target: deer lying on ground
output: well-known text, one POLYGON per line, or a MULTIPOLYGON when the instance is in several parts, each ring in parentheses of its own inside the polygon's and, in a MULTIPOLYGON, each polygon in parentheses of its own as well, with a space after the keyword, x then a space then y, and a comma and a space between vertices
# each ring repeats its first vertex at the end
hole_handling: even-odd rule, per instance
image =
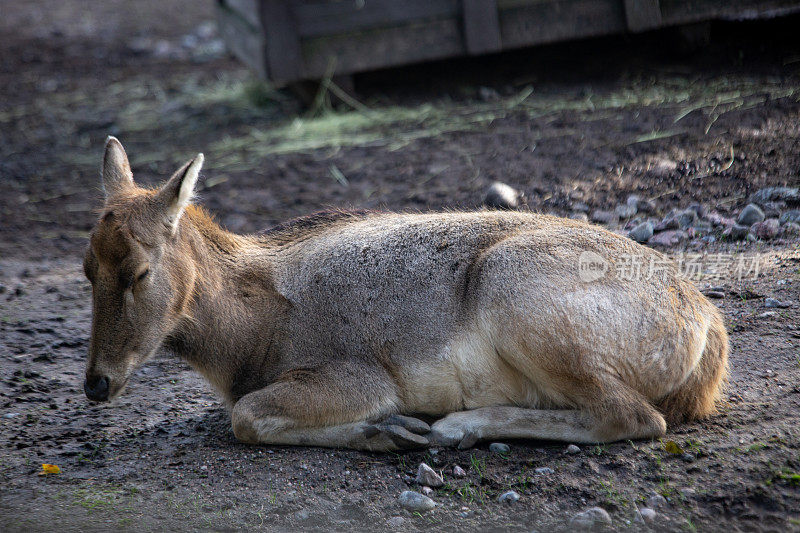
POLYGON ((207 378, 230 406, 235 437, 245 442, 393 450, 437 444, 466 448, 483 439, 528 438, 587 443, 658 437, 665 433, 667 424, 702 418, 712 413, 727 371, 728 337, 720 313, 691 283, 679 277, 673 267, 655 270, 649 278, 621 279, 612 273, 625 255, 664 262, 660 253, 587 223, 530 213, 494 211, 430 214, 323 213, 294 220, 259 235, 235 235, 224 230, 190 200, 203 162, 202 153, 186 164, 157 191, 136 187, 124 149, 115 138, 108 138, 102 170, 106 202, 92 236, 83 267, 93 287, 93 323, 84 391, 91 400, 104 401, 119 395, 135 369, 151 358, 161 345, 171 349, 207 378), (587 252, 607 267, 584 276, 578 265, 587 252), (441 418, 430 427, 412 414, 441 418))

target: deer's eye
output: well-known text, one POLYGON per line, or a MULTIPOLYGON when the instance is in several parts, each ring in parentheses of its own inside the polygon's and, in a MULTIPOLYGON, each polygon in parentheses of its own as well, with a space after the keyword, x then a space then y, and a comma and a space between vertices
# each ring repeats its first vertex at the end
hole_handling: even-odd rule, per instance
POLYGON ((139 282, 146 278, 150 272, 148 267, 148 269, 146 269, 137 276, 136 281, 137 282, 139 282))

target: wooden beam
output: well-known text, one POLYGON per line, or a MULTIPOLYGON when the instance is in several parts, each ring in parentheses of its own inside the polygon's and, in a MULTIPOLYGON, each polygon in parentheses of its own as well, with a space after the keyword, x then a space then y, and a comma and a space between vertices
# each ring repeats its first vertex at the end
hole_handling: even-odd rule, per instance
POLYGON ((300 80, 304 78, 304 66, 299 37, 297 33, 294 15, 291 9, 292 2, 288 0, 261 0, 261 23, 264 30, 264 40, 267 76, 272 81, 279 84, 300 80))
POLYGON ((633 32, 640 32, 660 27, 662 24, 662 15, 659 3, 659 0, 625 0, 624 2, 626 21, 629 30, 633 32))
POLYGON ((433 19, 456 17, 460 14, 460 0, 369 0, 360 5, 353 1, 339 2, 297 2, 293 8, 297 23, 298 33, 301 38, 331 35, 398 26, 406 24, 424 22, 433 19))
POLYGON ((233 11, 239 14, 255 29, 260 29, 260 9, 258 0, 217 0, 220 2, 225 4, 233 11))
POLYGON ((497 4, 496 0, 462 0, 465 45, 468 53, 474 55, 496 52, 502 50, 502 45, 497 4))
POLYGON ((262 79, 266 78, 263 37, 260 29, 253 28, 241 13, 232 9, 226 2, 219 1, 216 5, 218 28, 228 50, 247 66, 255 71, 262 79))

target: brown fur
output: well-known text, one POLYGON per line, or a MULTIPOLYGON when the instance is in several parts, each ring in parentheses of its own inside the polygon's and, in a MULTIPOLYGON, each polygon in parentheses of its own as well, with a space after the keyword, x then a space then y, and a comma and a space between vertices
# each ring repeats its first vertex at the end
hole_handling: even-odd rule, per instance
POLYGON ((363 212, 324 212, 285 223, 258 235, 242 236, 223 231, 203 209, 188 204, 203 156, 186 164, 158 191, 136 188, 123 149, 116 140, 109 140, 103 169, 107 198, 84 264, 93 286, 94 312, 87 381, 108 377, 111 398, 121 393, 132 372, 165 344, 205 376, 231 407, 234 432, 242 441, 353 447, 380 450, 424 445, 431 441, 465 447, 479 439, 525 437, 590 442, 661 436, 670 424, 713 414, 727 369, 727 336, 718 310, 689 283, 677 277, 674 267, 655 274, 651 280, 627 281, 608 276, 593 282, 578 278, 578 256, 589 251, 606 259, 611 273, 626 254, 663 262, 664 256, 607 231, 580 222, 533 214, 490 212, 405 215, 363 212), (417 412, 442 417, 427 434, 426 424, 393 414, 417 412))

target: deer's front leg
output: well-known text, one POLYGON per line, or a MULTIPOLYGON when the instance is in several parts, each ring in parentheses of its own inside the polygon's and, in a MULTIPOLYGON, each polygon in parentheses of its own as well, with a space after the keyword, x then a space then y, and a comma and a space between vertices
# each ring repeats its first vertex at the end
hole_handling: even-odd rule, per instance
POLYGON ((278 382, 243 396, 234 406, 232 414, 233 431, 239 440, 250 443, 336 447, 375 451, 389 451, 423 447, 429 444, 424 436, 430 429, 427 424, 419 420, 394 414, 398 402, 393 383, 377 369, 371 371, 363 368, 351 371, 340 366, 335 369, 325 368, 311 370, 305 369, 287 373, 278 382))

